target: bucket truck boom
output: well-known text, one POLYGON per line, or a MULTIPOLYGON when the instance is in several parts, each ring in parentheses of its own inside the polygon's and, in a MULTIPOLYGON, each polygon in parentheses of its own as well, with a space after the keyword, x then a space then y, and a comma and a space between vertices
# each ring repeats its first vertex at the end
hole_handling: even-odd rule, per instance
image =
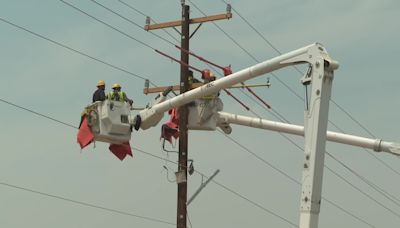
POLYGON ((232 130, 229 124, 234 124, 298 135, 305 137, 304 156, 304 162, 302 178, 302 188, 300 206, 300 228, 317 228, 320 209, 324 160, 326 140, 356 146, 372 149, 377 152, 383 151, 400 156, 400 144, 383 141, 379 139, 371 139, 345 134, 327 131, 329 103, 334 72, 339 66, 337 62, 329 57, 328 53, 321 44, 315 43, 255 65, 186 92, 170 99, 166 99, 166 93, 163 93, 133 118, 129 116, 127 124, 125 108, 115 109, 121 105, 111 102, 105 102, 98 105, 94 123, 100 126, 95 134, 95 140, 120 143, 130 137, 130 132, 126 125, 133 127, 137 130, 141 129, 145 130, 158 124, 166 111, 193 102, 195 107, 190 110, 189 118, 195 119, 204 112, 197 108, 212 104, 208 111, 208 119, 201 122, 189 121, 188 129, 205 130, 214 130, 218 126, 228 135, 232 130), (310 101, 304 113, 304 126, 293 125, 221 112, 223 108, 222 103, 218 97, 211 102, 205 101, 202 97, 217 93, 221 90, 250 79, 291 65, 308 64, 309 70, 300 81, 304 85, 311 85, 310 101), (113 127, 115 123, 119 128, 113 127))
POLYGON ((179 107, 209 94, 216 93, 220 90, 255 77, 289 66, 300 64, 308 64, 310 70, 301 81, 305 85, 312 84, 310 103, 310 107, 305 111, 305 128, 304 126, 305 148, 304 165, 302 181, 302 191, 300 205, 300 228, 314 228, 318 227, 318 222, 321 200, 322 182, 328 117, 329 103, 334 70, 338 68, 338 62, 330 58, 326 50, 321 44, 316 43, 299 49, 279 56, 232 74, 232 75, 219 79, 160 103, 154 105, 140 112, 135 119, 135 129, 141 128, 144 130, 156 125, 161 120, 163 113, 173 108, 179 107))

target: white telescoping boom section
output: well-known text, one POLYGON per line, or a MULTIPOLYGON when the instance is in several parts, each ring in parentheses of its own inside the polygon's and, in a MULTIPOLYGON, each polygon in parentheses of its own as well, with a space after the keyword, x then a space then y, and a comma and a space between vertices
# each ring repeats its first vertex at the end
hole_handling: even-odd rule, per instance
MULTIPOLYGON (((218 112, 218 119, 220 125, 233 124, 240 125, 249 127, 262 129, 284 133, 291 134, 299 136, 304 136, 304 126, 296 125, 268 120, 264 119, 245 116, 230 113, 222 112, 218 112)), ((370 149, 376 152, 386 152, 395 155, 400 156, 400 144, 392 142, 383 141, 382 139, 373 139, 330 131, 327 131, 327 141, 329 141, 358 147, 370 149)))

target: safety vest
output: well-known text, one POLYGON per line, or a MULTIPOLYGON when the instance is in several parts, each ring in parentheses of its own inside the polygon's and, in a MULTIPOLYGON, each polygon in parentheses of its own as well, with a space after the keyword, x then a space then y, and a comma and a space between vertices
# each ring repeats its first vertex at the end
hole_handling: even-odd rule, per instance
POLYGON ((112 92, 111 91, 108 95, 108 100, 113 100, 123 102, 125 101, 125 96, 126 96, 124 92, 118 92, 118 96, 117 98, 116 93, 112 92))

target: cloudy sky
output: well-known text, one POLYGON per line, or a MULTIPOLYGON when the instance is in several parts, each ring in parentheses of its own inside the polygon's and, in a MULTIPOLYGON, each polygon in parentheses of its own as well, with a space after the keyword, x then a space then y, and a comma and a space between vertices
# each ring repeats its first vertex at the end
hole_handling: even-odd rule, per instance
MULTIPOLYGON (((159 138, 160 126, 145 131, 133 132, 131 143, 135 148, 134 157, 121 162, 108 151, 108 145, 100 142, 81 151, 76 141, 76 129, 12 105, 16 105, 77 127, 83 107, 89 103, 97 81, 103 79, 107 84, 120 83, 124 90, 137 106, 143 106, 154 96, 142 94, 145 77, 159 86, 177 84, 179 79, 179 66, 154 52, 154 47, 179 58, 179 51, 170 44, 132 24, 144 25, 145 17, 126 5, 133 7, 160 22, 180 19, 181 1, 97 0, 130 21, 123 19, 90 0, 69 0, 70 4, 117 29, 111 28, 60 1, 54 0, 0 0, 0 60, 1 64, 0 119, 0 227, 99 227, 173 227, 176 219, 176 184, 172 183, 176 166, 161 159, 177 160, 176 154, 163 152, 159 138)), ((191 40, 191 50, 221 65, 232 65, 234 72, 289 51, 317 42, 323 43, 332 57, 340 62, 340 68, 335 72, 329 116, 329 129, 367 137, 376 137, 391 141, 400 142, 398 128, 400 105, 400 78, 398 74, 400 2, 392 0, 339 0, 335 1, 321 0, 252 0, 230 2, 235 10, 232 20, 204 24, 191 40), (247 23, 256 28, 256 33, 247 23)), ((301 178, 304 139, 261 130, 235 126, 230 139, 217 132, 190 132, 189 153, 197 171, 209 176, 219 169, 220 173, 187 208, 192 227, 293 227, 299 219, 300 186, 293 181, 301 178)), ((323 197, 320 218, 320 227, 397 227, 400 222, 400 159, 384 153, 377 154, 355 147, 327 143, 327 151, 343 164, 327 156, 324 176, 323 197)), ((238 90, 232 92, 251 108, 251 113, 245 110, 231 98, 223 93, 224 111, 275 120, 277 113, 291 123, 303 124, 304 102, 297 96, 304 97, 304 89, 300 82, 301 74, 291 67, 253 80, 247 83, 264 83, 270 78, 271 88, 257 88, 256 92, 274 108, 272 113, 238 90)), ((224 1, 193 1, 189 3, 192 17, 224 13, 226 6, 224 1)), ((189 197, 195 192, 203 179, 199 173, 189 177, 189 197)), ((176 44, 168 34, 160 30, 153 33, 176 44)), ((207 66, 191 58, 191 63, 201 69, 207 66)), ((170 28, 169 33, 177 40, 180 36, 170 28)))

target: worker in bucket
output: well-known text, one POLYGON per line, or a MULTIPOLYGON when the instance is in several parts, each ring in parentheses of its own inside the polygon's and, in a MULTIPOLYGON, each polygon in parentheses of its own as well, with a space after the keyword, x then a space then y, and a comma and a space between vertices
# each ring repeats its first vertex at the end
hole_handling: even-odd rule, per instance
MULTIPOLYGON (((202 77, 204 84, 209 83, 216 80, 216 78, 214 74, 208 69, 206 69, 202 71, 202 77)), ((219 96, 219 91, 216 93, 209 94, 203 97, 205 99, 212 99, 219 96)))
POLYGON ((99 80, 97 84, 97 88, 98 88, 93 94, 92 101, 93 103, 97 101, 104 101, 106 99, 105 90, 105 81, 103 80, 99 80))
POLYGON ((215 81, 216 79, 216 78, 213 73, 214 72, 212 72, 208 69, 206 69, 202 71, 202 78, 204 81, 204 83, 208 83, 212 81, 215 81))
POLYGON ((133 100, 129 99, 125 93, 121 91, 121 85, 120 85, 116 83, 112 87, 113 91, 108 94, 107 97, 108 100, 112 100, 117 101, 124 102, 124 101, 130 104, 131 105, 133 104, 133 100))

